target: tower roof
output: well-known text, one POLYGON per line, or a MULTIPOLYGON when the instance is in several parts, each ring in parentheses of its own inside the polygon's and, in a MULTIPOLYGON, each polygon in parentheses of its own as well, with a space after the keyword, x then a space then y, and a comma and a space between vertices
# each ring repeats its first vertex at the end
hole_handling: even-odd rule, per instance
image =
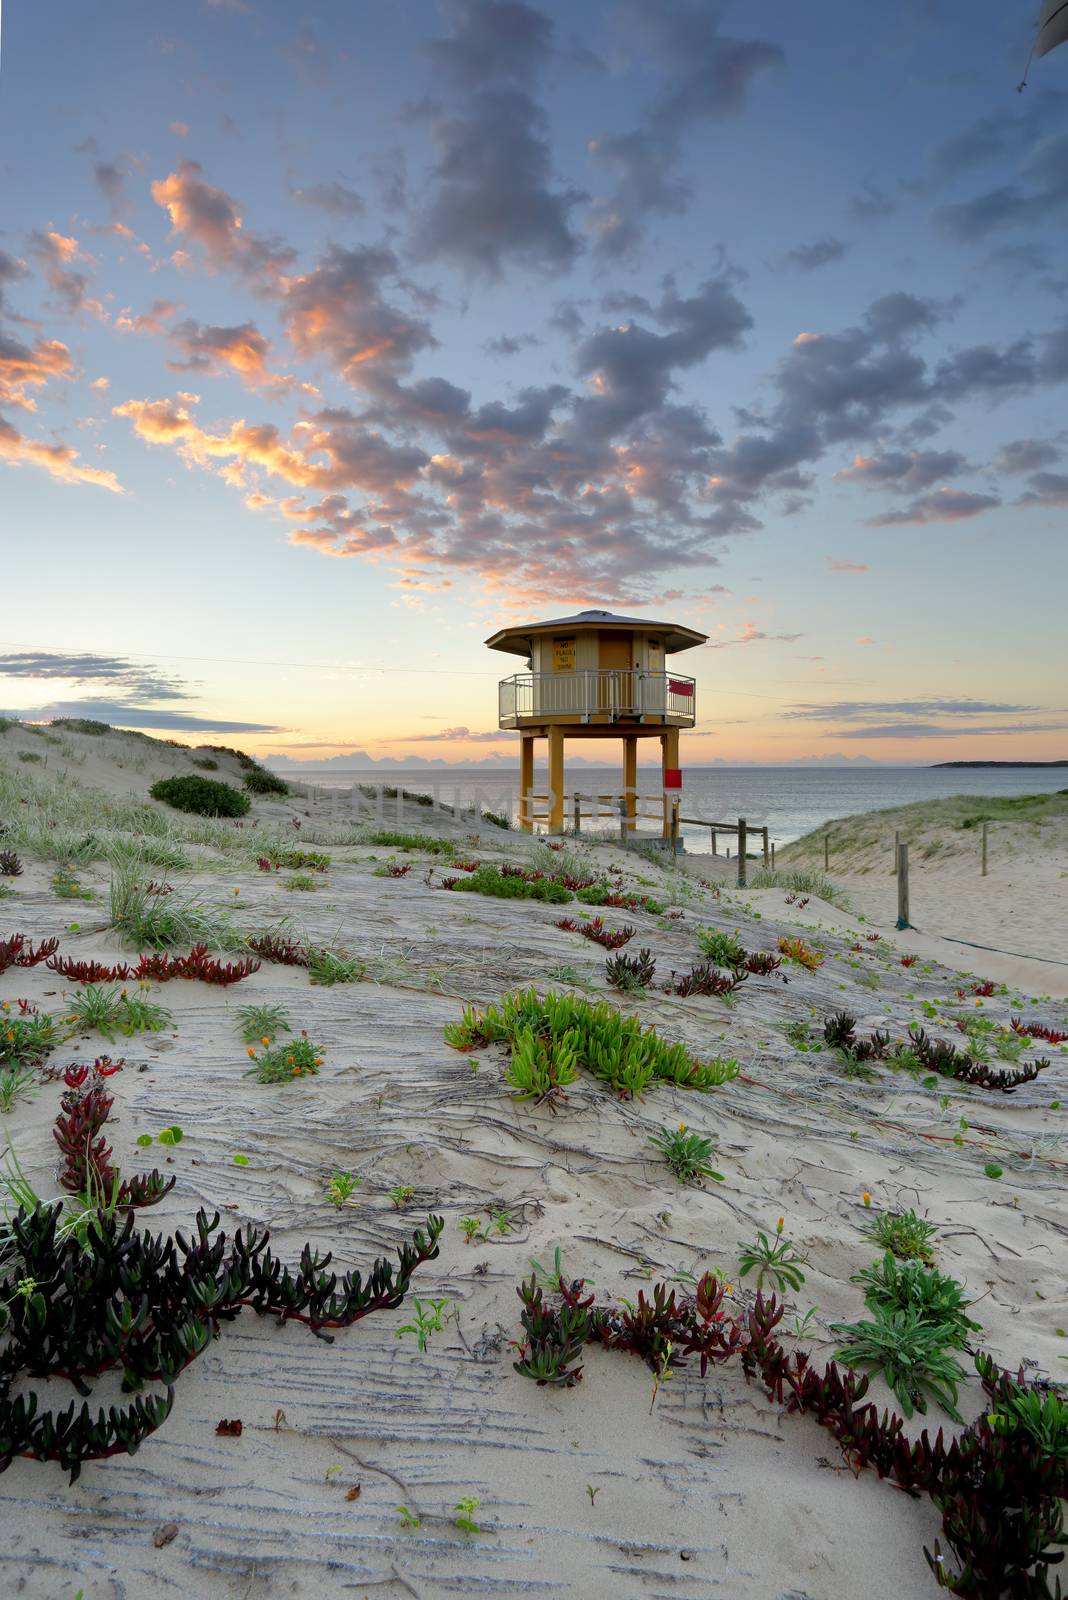
POLYGON ((635 629, 657 633, 662 637, 665 653, 674 653, 705 643, 708 636, 682 625, 615 614, 601 609, 589 609, 573 615, 501 629, 485 641, 487 647, 521 656, 529 655, 531 641, 534 636, 549 632, 590 630, 595 631, 631 631, 635 629))

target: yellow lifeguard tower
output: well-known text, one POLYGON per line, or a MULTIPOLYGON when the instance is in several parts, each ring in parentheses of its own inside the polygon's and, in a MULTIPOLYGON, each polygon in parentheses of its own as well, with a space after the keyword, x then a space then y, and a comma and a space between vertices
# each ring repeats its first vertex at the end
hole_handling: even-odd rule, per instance
MULTIPOLYGON (((571 616, 502 629, 485 641, 489 648, 526 658, 527 669, 499 683, 499 727, 520 733, 520 826, 531 832, 537 815, 533 787, 535 739, 548 739, 548 806, 544 816, 551 834, 563 833, 565 813, 564 740, 569 739, 623 739, 623 796, 628 830, 634 829, 637 795, 637 739, 656 735, 660 741, 665 792, 678 782, 680 729, 695 725, 695 679, 667 673, 666 656, 706 643, 707 635, 681 625, 616 615, 603 610, 587 610, 571 616)), ((664 805, 664 835, 669 832, 668 807, 664 805)))

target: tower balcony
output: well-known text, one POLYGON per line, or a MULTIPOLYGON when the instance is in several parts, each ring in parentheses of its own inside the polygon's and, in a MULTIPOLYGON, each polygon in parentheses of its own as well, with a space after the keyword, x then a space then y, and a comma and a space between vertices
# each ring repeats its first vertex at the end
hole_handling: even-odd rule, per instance
POLYGON ((499 681, 499 726, 503 729, 518 729, 550 723, 584 725, 620 725, 624 730, 636 726, 693 728, 696 714, 695 681, 692 677, 631 669, 610 669, 544 673, 520 673, 499 681))

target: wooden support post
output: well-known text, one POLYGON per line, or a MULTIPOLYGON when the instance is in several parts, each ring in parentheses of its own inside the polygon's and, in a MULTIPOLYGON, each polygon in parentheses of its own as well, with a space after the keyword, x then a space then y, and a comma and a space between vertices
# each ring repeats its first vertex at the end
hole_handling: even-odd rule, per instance
MULTIPOLYGON (((668 769, 677 769, 679 764, 679 730, 675 727, 664 728, 660 735, 662 755, 662 773, 665 777, 668 769)), ((662 780, 662 789, 664 793, 663 818, 663 838, 670 838, 670 808, 667 796, 666 784, 662 780)))
POLYGON ((745 818, 739 818, 738 825, 738 855, 737 886, 742 888, 746 887, 747 852, 747 824, 745 818))
POLYGON ((681 803, 679 799, 674 799, 671 805, 671 846, 673 854, 677 853, 679 838, 679 822, 681 803))
POLYGON ((986 877, 988 868, 988 824, 985 820, 982 824, 981 867, 981 875, 986 877))
POLYGON ((897 848, 897 905, 898 913, 896 926, 898 930, 910 928, 908 844, 902 841, 897 848))
POLYGON ((581 797, 577 792, 573 797, 573 830, 576 835, 579 835, 581 831, 581 797))
POLYGON ((763 864, 766 869, 770 864, 769 847, 769 832, 767 826, 764 826, 762 830, 763 840, 763 864))
POLYGON ((620 841, 625 846, 628 841, 628 825, 629 821, 626 804, 626 796, 620 796, 619 804, 620 841))
POLYGON ((628 822, 628 832, 634 832, 636 813, 637 779, 637 736, 625 736, 623 740, 623 751, 624 797, 628 822))
POLYGON ((559 836, 564 832, 564 728, 558 725, 551 725, 549 729, 549 756, 548 779, 549 799, 548 830, 550 835, 559 836))
POLYGON ((829 833, 825 832, 823 841, 824 845, 824 870, 829 871, 829 833))
POLYGON ((535 742, 533 736, 522 734, 521 738, 520 767, 520 829, 527 833, 533 832, 532 801, 534 762, 534 748, 535 742))
POLYGON ((773 841, 770 846, 771 860, 771 869, 773 873, 775 870, 775 851, 776 847, 773 841))
POLYGON ((714 828, 710 830, 711 836, 711 852, 714 857, 718 855, 717 842, 717 833, 714 828))

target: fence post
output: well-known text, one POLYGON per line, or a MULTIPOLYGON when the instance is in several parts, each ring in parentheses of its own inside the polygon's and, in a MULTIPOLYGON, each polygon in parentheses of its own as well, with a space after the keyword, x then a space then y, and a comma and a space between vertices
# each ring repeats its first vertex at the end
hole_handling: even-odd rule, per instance
POLYGON ((619 801, 620 833, 620 840, 623 845, 627 845, 628 821, 628 816, 625 796, 620 796, 619 801))
POLYGON ((988 852, 988 824, 985 820, 982 824, 982 853, 981 876, 987 876, 988 852))
POLYGON ((771 862, 771 868, 774 873, 775 869, 775 845, 773 841, 770 846, 771 862))
POLYGON ((897 905, 898 913, 896 926, 898 930, 910 928, 908 843, 902 842, 897 845, 897 905))
POLYGON ((739 818, 738 825, 738 865, 737 886, 742 888, 746 887, 747 841, 747 824, 745 818, 739 818))
POLYGON ((714 857, 718 855, 717 844, 717 834, 715 829, 711 829, 711 852, 714 857))
POLYGON ((673 855, 677 854, 678 849, 680 801, 676 799, 672 802, 671 821, 671 846, 673 855))
POLYGON ((580 834, 581 830, 581 798, 580 794, 576 792, 573 797, 573 830, 576 835, 580 834))
POLYGON ((770 864, 769 851, 769 835, 767 825, 762 829, 763 841, 763 864, 766 869, 770 864))
POLYGON ((829 833, 825 832, 823 841, 824 845, 824 870, 829 872, 829 833))

